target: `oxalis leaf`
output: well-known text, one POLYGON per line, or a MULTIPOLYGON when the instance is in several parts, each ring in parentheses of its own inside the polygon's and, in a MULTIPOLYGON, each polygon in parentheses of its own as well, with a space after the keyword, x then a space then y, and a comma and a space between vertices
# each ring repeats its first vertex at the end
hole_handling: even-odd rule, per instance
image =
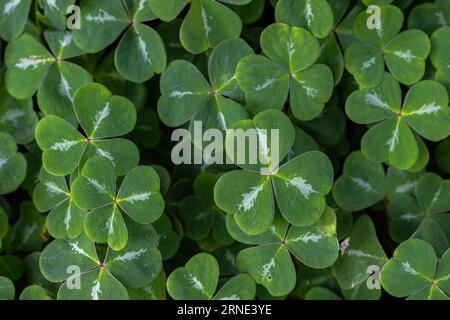
POLYGON ((37 40, 29 34, 25 34, 8 44, 5 54, 5 60, 7 68, 5 79, 6 88, 11 95, 18 99, 28 99, 37 92, 38 102, 41 111, 46 114, 66 117, 72 113, 73 97, 76 90, 81 86, 92 81, 89 73, 81 67, 73 63, 64 60, 80 55, 84 53, 74 45, 71 31, 51 31, 47 30, 44 35, 47 42, 51 49, 51 53, 37 40))
POLYGON ((419 145, 416 137, 412 131, 428 140, 437 141, 444 139, 450 134, 450 129, 448 125, 450 118, 450 109, 448 105, 448 93, 444 86, 438 82, 429 80, 419 82, 408 91, 402 105, 401 91, 398 83, 390 74, 385 73, 382 82, 378 87, 371 89, 362 89, 353 93, 346 101, 346 113, 353 121, 363 124, 376 124, 367 131, 362 139, 361 144, 362 151, 369 160, 380 162, 386 162, 398 169, 411 169, 419 159, 419 145))
POLYGON ((43 151, 43 166, 49 173, 59 176, 68 175, 75 171, 80 164, 83 155, 88 156, 98 155, 106 158, 113 162, 117 175, 123 175, 138 164, 139 158, 137 147, 131 142, 122 138, 106 139, 126 134, 132 130, 136 122, 136 109, 128 99, 112 95, 104 86, 97 84, 87 84, 78 90, 74 97, 74 110, 78 121, 85 134, 84 136, 63 119, 53 116, 46 116, 38 124, 36 128, 36 142, 43 151))
POLYGON ((117 252, 107 250, 105 259, 100 260, 97 254, 94 242, 90 241, 84 234, 73 240, 56 239, 44 249, 40 258, 40 268, 47 280, 54 282, 63 282, 58 291, 58 299, 63 300, 121 300, 128 299, 128 294, 125 286, 133 288, 140 287, 150 284, 160 272, 162 267, 161 256, 155 245, 155 233, 151 226, 146 226, 144 230, 136 230, 135 238, 131 238, 126 247, 117 252), (139 238, 145 235, 146 238, 139 238))
POLYGON ((390 294, 396 297, 407 297, 411 300, 448 300, 450 293, 449 289, 450 269, 449 259, 450 255, 448 250, 443 254, 438 263, 436 253, 431 245, 425 241, 416 239, 411 239, 402 243, 395 251, 393 257, 386 263, 381 272, 381 282, 384 289, 390 294))
POLYGON ((146 224, 154 222, 160 217, 164 209, 164 200, 159 192, 160 180, 154 169, 148 166, 138 166, 129 171, 118 190, 116 192, 116 174, 112 162, 103 157, 93 157, 86 162, 79 176, 72 182, 72 197, 77 206, 85 210, 91 210, 87 213, 84 225, 87 236, 95 242, 106 243, 114 250, 121 250, 126 246, 128 239, 128 231, 122 215, 122 211, 137 223, 146 224))
POLYGON ((156 73, 161 73, 166 67, 166 53, 163 41, 155 30, 144 23, 156 18, 150 9, 147 0, 105 0, 93 1, 85 0, 80 3, 82 28, 74 30, 74 39, 77 45, 88 53, 96 53, 111 44, 126 30, 115 51, 114 61, 118 72, 125 78, 131 81, 140 83, 150 79, 156 73))
POLYGON ((331 97, 334 85, 333 74, 327 66, 320 64, 315 64, 320 56, 320 46, 318 40, 308 31, 302 28, 294 27, 278 22, 267 27, 261 35, 260 41, 262 50, 265 55, 251 55, 242 59, 237 66, 236 75, 239 86, 245 94, 248 109, 255 114, 267 109, 282 109, 290 93, 290 107, 295 117, 301 120, 310 120, 318 116, 322 111, 326 103, 331 97))
POLYGON ((368 23, 369 15, 367 12, 361 12, 356 18, 354 22, 354 32, 356 37, 361 43, 350 46, 345 53, 345 64, 348 71, 353 74, 360 87, 371 88, 378 86, 383 79, 384 70, 386 64, 394 78, 403 84, 407 85, 411 85, 423 78, 425 71, 425 61, 429 54, 431 49, 431 44, 427 34, 420 30, 411 29, 400 33, 404 18, 401 10, 395 6, 389 5, 380 7, 381 13, 380 29, 369 29, 368 23))
POLYGON ((230 279, 221 287, 219 291, 215 294, 219 278, 219 266, 216 259, 209 254, 204 253, 200 253, 189 260, 184 267, 178 268, 171 273, 167 280, 167 288, 168 292, 173 299, 178 300, 249 300, 254 298, 256 291, 256 285, 252 278, 246 274, 239 274, 230 279))
POLYGON ((15 191, 20 185, 26 177, 27 163, 24 156, 21 153, 17 152, 17 146, 13 137, 8 133, 4 132, 0 132, 0 194, 6 194, 15 191))
POLYGON ((282 218, 277 218, 272 226, 264 233, 258 236, 251 236, 242 232, 232 219, 227 219, 227 226, 232 236, 238 241, 258 246, 242 250, 236 258, 238 269, 243 272, 247 272, 255 279, 256 283, 261 284, 274 296, 283 296, 292 291, 296 281, 296 274, 291 254, 304 264, 317 269, 327 268, 335 262, 338 256, 339 246, 336 237, 336 217, 333 209, 327 208, 320 219, 315 224, 304 227, 289 226, 282 218))

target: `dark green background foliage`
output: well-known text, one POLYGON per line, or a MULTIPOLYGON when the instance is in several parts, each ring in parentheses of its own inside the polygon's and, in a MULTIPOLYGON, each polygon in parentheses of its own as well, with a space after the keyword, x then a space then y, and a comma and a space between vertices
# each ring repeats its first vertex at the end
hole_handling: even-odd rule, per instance
MULTIPOLYGON (((450 0, 30 0, 0 0, 0 299, 390 299, 450 299, 450 0), (279 129, 280 168, 261 163, 250 165, 174 165, 171 159, 173 129, 182 127, 194 133, 194 121, 203 121, 203 130, 214 128, 226 133, 228 129, 279 129), (73 4, 81 9, 80 29, 68 30, 66 9, 73 4), (369 5, 380 6, 380 30, 367 27, 369 5), (260 169, 269 166, 271 175, 260 175, 260 169)), ((258 134, 259 152, 267 157, 274 147, 258 134)), ((228 135, 220 152, 230 155, 233 136, 228 135)))

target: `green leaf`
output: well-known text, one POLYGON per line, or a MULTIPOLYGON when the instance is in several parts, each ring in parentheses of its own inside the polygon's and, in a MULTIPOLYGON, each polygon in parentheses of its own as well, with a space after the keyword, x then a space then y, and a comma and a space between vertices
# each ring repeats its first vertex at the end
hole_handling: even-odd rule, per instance
POLYGON ((344 289, 354 289, 357 285, 365 286, 368 279, 375 270, 375 266, 379 271, 386 262, 387 258, 381 245, 378 240, 374 224, 369 216, 365 215, 359 218, 355 223, 351 234, 346 243, 342 254, 333 268, 336 274, 336 278, 340 286, 344 289))
POLYGON ((1 0, 0 3, 1 12, 0 21, 0 35, 4 40, 9 41, 19 36, 23 31, 27 22, 28 14, 33 0, 22 0, 18 1, 6 0, 1 0))
POLYGON ((128 26, 128 18, 125 9, 120 0, 104 0, 94 1, 84 0, 80 3, 81 19, 81 23, 82 27, 73 31, 74 40, 77 46, 88 53, 95 53, 103 49, 116 40, 123 31, 128 26))
POLYGON ((249 275, 245 274, 238 274, 225 283, 221 289, 216 294, 213 299, 216 300, 251 300, 255 297, 256 291, 256 285, 253 279, 249 275))
POLYGON ((149 5, 152 10, 155 14, 159 18, 163 21, 171 21, 177 17, 187 4, 190 0, 148 0, 149 5))
POLYGON ((32 285, 27 287, 22 291, 20 295, 19 300, 30 300, 34 301, 45 300, 52 300, 49 296, 46 290, 40 286, 36 285, 32 285))
POLYGON ((38 117, 34 111, 32 101, 32 99, 18 100, 8 94, 5 88, 0 88, 0 123, 2 130, 7 132, 14 136, 15 139, 18 144, 26 144, 32 142, 34 139, 34 130, 38 121, 38 117))
POLYGON ((215 258, 209 254, 204 253, 200 253, 191 258, 184 267, 180 267, 174 270, 169 276, 167 280, 167 289, 170 296, 176 300, 208 300, 212 298, 217 286, 219 275, 219 267, 215 258))
POLYGON ((333 197, 340 208, 351 211, 358 211, 369 207, 382 200, 385 194, 385 177, 384 170, 381 164, 367 160, 361 152, 354 152, 345 160, 343 171, 343 175, 337 179, 333 187, 333 197))
POLYGON ((32 252, 41 250, 44 243, 45 221, 45 217, 38 212, 31 201, 26 201, 21 203, 20 210, 20 218, 14 226, 14 244, 18 251, 32 252))
POLYGON ((237 266, 240 271, 249 273, 258 284, 262 284, 269 292, 272 296, 282 296, 287 294, 293 290, 295 285, 296 279, 295 269, 286 247, 275 244, 268 244, 262 246, 254 247, 242 250, 237 257, 237 266))
POLYGON ((0 132, 0 195, 10 193, 14 191, 19 187, 26 177, 27 163, 24 156, 21 153, 17 152, 17 146, 13 136, 5 132, 0 132))
POLYGON ((62 30, 66 29, 67 19, 66 14, 67 8, 75 3, 75 0, 60 0, 57 2, 48 1, 44 0, 39 0, 40 7, 44 9, 45 15, 52 23, 57 29, 62 30))
POLYGON ((56 60, 45 47, 37 40, 29 34, 24 34, 19 38, 9 43, 5 52, 5 62, 7 69, 5 76, 5 82, 8 92, 14 97, 18 99, 23 99, 30 98, 37 90, 42 81, 45 77, 50 67, 56 60))
POLYGON ((180 40, 184 47, 191 53, 198 54, 203 52, 215 46, 221 41, 230 38, 238 38, 242 29, 242 23, 238 15, 233 11, 227 7, 213 0, 193 0, 189 11, 184 20, 180 30, 180 40))
POLYGON ((332 9, 326 0, 321 0, 314 1, 308 0, 280 0, 277 4, 275 14, 276 21, 286 23, 298 27, 304 27, 309 29, 317 38, 324 38, 329 34, 334 24, 334 18, 332 9))
POLYGON ((141 23, 135 23, 125 34, 122 38, 115 52, 115 65, 119 73, 125 78, 133 82, 142 83, 153 77, 154 73, 160 73, 166 68, 166 54, 163 41, 157 32, 153 29, 141 23))
POLYGON ((278 172, 273 177, 273 184, 278 206, 281 212, 288 222, 297 226, 307 226, 317 222, 325 210, 326 206, 325 195, 330 192, 333 182, 333 169, 331 163, 326 155, 320 152, 312 151, 299 156, 295 158, 279 168, 278 172))
POLYGON ((339 249, 339 244, 336 238, 336 216, 333 210, 327 207, 319 221, 312 225, 303 227, 291 227, 287 235, 285 240, 287 248, 291 251, 294 256, 304 264, 310 267, 320 269, 332 266, 338 257, 339 249))
POLYGON ((1 276, 0 277, 0 300, 13 300, 15 295, 15 290, 14 283, 8 278, 1 276))

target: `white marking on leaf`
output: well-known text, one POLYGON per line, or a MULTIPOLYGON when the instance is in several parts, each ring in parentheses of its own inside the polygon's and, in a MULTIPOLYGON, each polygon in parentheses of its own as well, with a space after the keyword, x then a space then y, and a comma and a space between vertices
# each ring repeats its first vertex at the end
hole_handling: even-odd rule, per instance
POLYGON ((270 159, 269 160, 269 155, 270 149, 268 146, 268 138, 265 130, 261 130, 260 128, 256 128, 257 135, 258 139, 258 150, 259 156, 263 163, 268 163, 270 159))
POLYGON ((24 230, 23 243, 26 243, 37 229, 38 227, 37 223, 33 223, 24 230))
POLYGON ((287 44, 287 50, 290 61, 291 60, 293 55, 295 51, 294 47, 294 43, 291 38, 289 42, 287 44))
POLYGON ((61 74, 61 81, 59 85, 59 91, 61 95, 65 97, 72 102, 73 102, 72 96, 71 96, 70 92, 71 88, 70 85, 65 77, 61 74))
POLYGON ((221 129, 225 131, 227 130, 226 120, 224 114, 222 112, 218 112, 217 115, 218 122, 221 129))
POLYGON ((399 126, 400 122, 397 122, 397 123, 391 136, 387 141, 386 143, 389 148, 389 151, 390 153, 394 152, 394 151, 396 147, 399 143, 399 126))
POLYGON ((400 58, 404 60, 409 63, 412 62, 413 59, 417 59, 417 56, 413 55, 411 51, 412 50, 402 51, 398 50, 394 52, 394 56, 395 55, 400 58))
POLYGON ((91 296, 92 300, 99 300, 99 294, 104 293, 101 290, 100 282, 97 278, 93 283, 93 287, 91 289, 91 296))
POLYGON ((190 91, 180 91, 174 90, 176 91, 172 91, 169 96, 171 98, 182 98, 187 95, 193 95, 194 93, 190 91))
POLYGON ((11 0, 5 4, 4 7, 3 14, 8 15, 10 15, 16 8, 21 2, 21 0, 11 0))
POLYGON ((65 229, 68 230, 69 230, 70 226, 71 218, 72 218, 71 209, 71 205, 69 204, 67 208, 65 218, 64 216, 64 221, 65 229))
POLYGON ((311 98, 315 98, 317 96, 318 90, 309 86, 305 85, 306 83, 306 82, 302 80, 303 81, 299 81, 299 82, 302 87, 306 92, 307 96, 311 98))
POLYGON ((258 92, 263 90, 271 86, 275 82, 275 78, 266 78, 264 83, 261 84, 254 87, 254 90, 258 92))
POLYGON ((276 266, 274 258, 270 258, 272 259, 267 263, 262 266, 262 270, 260 274, 262 281, 266 280, 271 281, 272 279, 272 277, 271 270, 276 266))
POLYGON ((153 192, 143 192, 139 193, 134 193, 123 200, 134 204, 135 202, 144 201, 145 201, 149 199, 152 193, 153 192))
POLYGON ((152 65, 152 62, 150 58, 148 53, 146 44, 144 40, 140 37, 138 35, 138 44, 139 50, 144 61, 144 62, 149 64, 152 65))
POLYGON ((192 284, 194 289, 198 290, 203 292, 204 291, 204 287, 200 280, 191 273, 188 274, 189 280, 192 284))
POLYGON ((436 12, 435 15, 438 19, 438 23, 441 27, 445 27, 447 24, 447 22, 444 14, 441 10, 440 12, 436 12))
POLYGON ((72 43, 72 35, 70 32, 66 32, 63 37, 59 42, 62 48, 64 48, 68 46, 72 43))
POLYGON ((416 187, 417 183, 417 181, 409 181, 405 183, 396 187, 395 192, 398 193, 406 193, 412 190, 416 187))
POLYGON ((259 186, 252 187, 250 191, 248 193, 244 193, 242 196, 242 202, 239 204, 238 209, 240 212, 243 208, 244 213, 252 209, 259 194, 263 189, 263 185, 257 185, 259 186))
POLYGON ((70 242, 69 245, 71 247, 72 251, 80 255, 82 255, 86 257, 91 258, 86 252, 83 248, 79 247, 79 243, 77 242, 70 242))
POLYGON ((366 253, 361 250, 357 249, 347 249, 344 253, 350 256, 363 257, 373 258, 374 257, 370 254, 366 253))
POLYGON ((110 115, 110 111, 111 111, 109 102, 107 102, 103 108, 103 109, 98 111, 95 116, 93 126, 93 132, 94 132, 98 129, 102 122, 104 120, 110 115))
POLYGON ((295 177, 291 179, 286 181, 285 184, 289 187, 293 186, 293 187, 297 188, 305 199, 308 200, 311 194, 315 193, 319 193, 313 189, 312 185, 307 182, 306 180, 301 177, 295 177))
POLYGON ((365 70, 371 67, 371 66, 375 65, 376 62, 376 58, 374 57, 371 58, 363 62, 362 67, 362 68, 360 69, 365 70))
POLYGON ((8 109, 5 113, 1 119, 1 122, 5 123, 9 123, 14 126, 17 125, 19 118, 20 118, 25 115, 26 112, 24 110, 20 109, 8 109))
POLYGON ((238 295, 234 294, 232 296, 226 297, 221 298, 220 300, 241 300, 241 299, 238 295))
POLYGON ((98 148, 97 149, 97 155, 104 157, 111 161, 115 167, 114 158, 108 151, 98 148))
POLYGON ((89 14, 86 16, 86 20, 90 22, 94 22, 99 24, 103 24, 106 22, 110 22, 117 21, 117 18, 109 14, 109 13, 102 9, 100 9, 97 16, 92 16, 94 15, 89 14))
POLYGON ((30 56, 26 57, 20 58, 19 62, 15 64, 15 67, 23 71, 28 69, 29 68, 33 68, 31 69, 35 70, 41 65, 47 63, 50 59, 46 57, 30 56))
POLYGON ((105 186, 101 184, 94 178, 90 177, 86 177, 87 180, 89 184, 95 188, 98 193, 105 194, 107 193, 106 190, 105 186))
POLYGON ((400 220, 403 220, 408 222, 413 220, 417 219, 417 216, 411 213, 406 213, 400 216, 400 220))
POLYGON ((294 242, 302 241, 303 242, 307 244, 307 243, 311 241, 311 242, 316 243, 320 241, 323 237, 322 235, 313 233, 311 232, 307 232, 306 234, 302 235, 297 238, 293 239, 294 242))
POLYGON ((43 184, 46 186, 47 193, 48 191, 50 194, 57 195, 64 194, 65 192, 65 191, 61 189, 57 184, 52 181, 48 181, 43 184))
POLYGON ((56 3, 56 0, 46 0, 47 5, 49 9, 55 10, 59 11, 59 9, 56 3))
POLYGON ((312 6, 311 5, 310 0, 307 0, 305 6, 304 12, 307 22, 308 26, 312 26, 311 25, 314 19, 314 15, 312 10, 312 6))
POLYGON ((235 257, 230 250, 226 250, 225 254, 225 258, 234 266, 236 265, 236 261, 235 257))
POLYGON ((136 14, 137 13, 138 13, 143 10, 144 10, 144 7, 146 0, 140 0, 136 14))
POLYGON ((114 229, 114 214, 110 216, 106 222, 105 227, 104 225, 104 230, 107 230, 108 234, 109 235, 110 235, 114 234, 115 230, 114 229))
POLYGON ((204 30, 204 32, 205 30, 207 37, 212 30, 212 29, 208 24, 208 19, 212 19, 212 17, 208 16, 205 9, 202 6, 201 12, 201 16, 203 24, 204 30))
POLYGON ((4 156, 0 156, 0 169, 8 162, 8 158, 4 156))
POLYGON ((355 184, 366 192, 373 192, 374 190, 370 183, 366 181, 359 177, 350 177, 350 178, 355 184))
POLYGON ((147 248, 143 248, 136 251, 131 251, 124 254, 116 257, 114 260, 115 261, 119 261, 123 262, 137 260, 143 254, 149 250, 147 248))
POLYGON ((438 190, 435 194, 432 201, 432 204, 436 203, 440 196, 442 191, 442 186, 440 186, 440 188, 438 190))
POLYGON ((388 110, 389 110, 389 106, 386 102, 381 99, 377 93, 373 92, 374 93, 366 93, 365 96, 365 101, 366 103, 383 109, 388 110))
POLYGON ((413 268, 411 266, 409 262, 403 262, 401 263, 403 271, 412 275, 418 275, 418 272, 413 268))
POLYGON ((55 142, 50 148, 50 150, 55 151, 65 152, 69 150, 75 145, 79 142, 77 141, 70 141, 63 138, 62 141, 63 142, 55 142))
POLYGON ((426 104, 416 111, 412 112, 412 114, 422 115, 435 114, 443 108, 434 101, 432 103, 426 104))

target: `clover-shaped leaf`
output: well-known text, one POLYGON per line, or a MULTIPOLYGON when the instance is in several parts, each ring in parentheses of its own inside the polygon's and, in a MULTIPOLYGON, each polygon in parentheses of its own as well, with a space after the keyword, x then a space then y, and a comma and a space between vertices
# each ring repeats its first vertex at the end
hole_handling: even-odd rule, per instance
POLYGON ((123 175, 138 163, 139 157, 137 147, 131 142, 122 138, 104 139, 126 134, 132 130, 136 122, 136 109, 128 99, 113 95, 105 88, 98 84, 87 84, 78 90, 74 98, 74 109, 78 120, 85 133, 85 137, 63 119, 53 116, 46 116, 38 124, 36 130, 36 142, 43 151, 43 166, 49 173, 60 176, 70 174, 79 166, 82 156, 95 155, 103 156, 113 162, 118 175, 123 175))
POLYGON ((8 133, 4 132, 0 132, 0 195, 9 193, 15 191, 19 187, 26 177, 27 163, 24 156, 21 153, 17 152, 17 146, 13 137, 8 133))
POLYGON ((399 169, 411 169, 419 159, 419 145, 416 137, 411 128, 419 135, 428 140, 437 141, 444 139, 450 134, 450 128, 448 124, 450 120, 450 109, 448 105, 449 99, 447 91, 443 85, 435 81, 422 81, 413 86, 407 93, 402 106, 402 102, 400 86, 396 80, 386 72, 383 79, 378 87, 371 89, 362 89, 354 92, 346 101, 346 113, 355 123, 368 124, 374 124, 363 137, 361 143, 362 151, 369 160, 380 162, 386 162, 399 169))
POLYGON ((166 67, 166 54, 163 41, 157 32, 152 28, 143 23, 156 18, 150 9, 146 0, 105 0, 91 1, 85 0, 80 3, 82 28, 74 30, 74 40, 79 47, 89 53, 95 53, 103 49, 112 43, 126 30, 115 51, 115 65, 119 73, 128 80, 139 83, 148 80, 156 73, 161 73, 166 67))
POLYGON ((369 17, 367 12, 361 12, 356 18, 354 24, 355 37, 362 43, 353 45, 346 50, 345 55, 345 63, 349 72, 353 74, 359 85, 365 88, 372 88, 378 86, 382 81, 386 64, 395 79, 406 85, 411 85, 423 78, 425 71, 425 61, 430 52, 431 46, 430 41, 426 33, 420 30, 412 29, 400 33, 404 18, 400 9, 391 5, 386 5, 381 7, 381 20, 379 29, 369 29, 367 22, 369 17))
POLYGON ((270 25, 264 30, 260 39, 262 50, 265 56, 253 55, 243 58, 237 66, 236 74, 239 85, 246 95, 247 108, 255 114, 266 109, 282 109, 290 92, 290 107, 295 117, 302 120, 310 120, 318 116, 322 111, 326 103, 331 97, 334 85, 333 75, 330 69, 322 64, 315 64, 320 55, 320 48, 319 41, 306 29, 295 27, 280 23, 270 25))
POLYGON ((73 96, 75 91, 84 84, 92 81, 89 73, 81 67, 73 63, 64 60, 80 55, 84 53, 73 44, 71 31, 45 31, 45 37, 53 53, 51 53, 37 40, 29 34, 25 34, 8 44, 5 54, 5 58, 7 69, 5 77, 6 88, 11 95, 18 99, 26 99, 31 97, 34 93, 38 92, 38 104, 43 113, 65 117, 72 113, 73 96), (59 89, 55 91, 55 87, 59 89))
POLYGON ((45 212, 51 210, 46 219, 46 224, 49 234, 56 238, 63 238, 67 237, 71 239, 77 238, 81 233, 83 229, 83 225, 86 212, 75 205, 65 177, 52 175, 42 168, 39 175, 39 182, 33 192, 33 200, 36 207, 40 212, 45 212))
POLYGON ((447 230, 450 225, 450 203, 448 195, 450 194, 450 180, 444 180, 436 174, 428 173, 422 176, 417 182, 415 188, 415 197, 410 194, 403 194, 393 198, 389 203, 388 208, 388 212, 391 220, 389 226, 390 234, 393 240, 399 242, 404 241, 411 237, 425 240, 433 245, 438 254, 442 254, 448 247, 448 242, 450 238, 450 234, 447 230))
POLYGON ((3 131, 5 131, 13 135, 17 143, 22 144, 30 143, 34 138, 34 129, 39 119, 33 109, 32 99, 18 100, 8 94, 5 88, 0 88, 0 125, 3 131))
MULTIPOLYGON (((325 195, 330 191, 333 178, 333 170, 329 159, 320 152, 311 151, 303 154, 278 167, 273 163, 269 163, 269 175, 253 172, 261 169, 261 165, 250 165, 237 163, 246 170, 228 172, 219 179, 214 189, 215 202, 221 209, 228 213, 233 214, 240 228, 248 234, 255 235, 264 232, 272 223, 275 211, 274 200, 274 194, 279 208, 284 217, 291 223, 298 226, 309 226, 318 220, 326 208, 325 195), (314 164, 314 169, 306 168, 305 163, 314 164), (229 183, 233 183, 234 187, 230 190, 229 183), (301 203, 301 208, 297 205, 301 203)), ((269 138, 262 133, 258 136, 259 152, 264 151, 266 158, 272 159, 267 155, 273 152, 273 148, 278 148, 280 159, 284 158, 292 145, 294 134, 289 127, 289 123, 283 124, 285 116, 275 110, 269 110, 259 114, 253 121, 253 125, 257 128, 257 132, 261 132, 261 128, 267 128, 267 123, 280 129, 280 141, 278 145, 268 144, 269 138)), ((227 147, 230 143, 228 138, 235 139, 235 137, 227 135, 227 147)), ((245 120, 237 124, 243 123, 248 129, 249 125, 245 120)), ((236 152, 231 153, 228 147, 226 153, 236 155, 236 152)))
POLYGON ((390 294, 396 297, 407 297, 412 300, 448 300, 450 296, 450 251, 448 250, 444 253, 438 263, 436 253, 431 245, 425 241, 417 239, 410 239, 400 244, 395 251, 393 257, 383 267, 381 273, 381 282, 384 289, 390 294))
POLYGON ((325 0, 280 0, 277 4, 275 14, 276 22, 286 23, 298 27, 304 27, 310 30, 317 38, 325 38, 330 32, 334 23, 334 18, 332 9, 329 3, 325 0))
POLYGON ((253 51, 243 39, 230 39, 222 42, 214 48, 208 62, 208 69, 210 85, 197 68, 186 60, 180 60, 174 61, 163 74, 161 78, 161 91, 162 95, 158 102, 158 112, 161 119, 164 123, 172 127, 180 126, 190 120, 190 131, 194 131, 195 121, 201 121, 203 125, 202 130, 207 130, 213 128, 225 131, 237 121, 248 118, 246 110, 237 102, 242 100, 242 93, 237 85, 235 74, 236 67, 240 59, 253 53, 253 51))
MULTIPOLYGON (((373 222, 370 217, 363 215, 355 223, 354 227, 350 236, 346 241, 342 254, 333 268, 339 285, 345 290, 353 289, 360 285, 365 286, 367 280, 374 270, 370 269, 374 266, 378 267, 378 271, 386 263, 387 258, 381 245, 378 240, 373 222)), ((379 295, 380 290, 377 290, 379 295)))
POLYGON ((0 0, 0 35, 3 39, 8 41, 13 39, 20 35, 23 31, 27 22, 28 14, 33 0, 0 0))
MULTIPOLYGON (((221 41, 231 38, 236 38, 240 35, 242 28, 242 22, 238 15, 232 10, 219 2, 238 5, 250 4, 251 0, 214 0, 192 0, 190 8, 181 26, 180 33, 180 39, 183 46, 187 50, 192 53, 198 54, 216 46, 221 41)), ((159 18, 164 21, 170 21, 176 18, 189 2, 186 0, 149 0, 150 7, 159 18)))
POLYGON ((385 173, 381 164, 367 160, 362 153, 357 151, 348 156, 344 164, 343 171, 343 175, 337 179, 333 187, 333 198, 340 207, 346 210, 353 211, 358 211, 370 207, 384 198, 386 190, 385 173))
POLYGON ((159 177, 153 168, 146 166, 135 167, 126 175, 118 191, 116 191, 116 174, 112 162, 103 157, 93 157, 86 162, 79 176, 72 182, 72 196, 75 203, 78 207, 88 211, 85 222, 85 231, 89 238, 96 242, 107 243, 114 250, 120 250, 124 248, 128 239, 128 231, 122 216, 122 211, 137 223, 146 224, 154 222, 160 217, 164 209, 164 200, 159 192, 160 184, 159 177))
POLYGON ((237 257, 237 266, 240 271, 247 272, 255 279, 256 283, 261 284, 274 296, 284 296, 292 290, 295 283, 296 275, 291 254, 304 264, 316 268, 325 268, 330 266, 337 260, 339 247, 336 237, 336 217, 333 210, 327 208, 318 222, 310 226, 304 227, 289 226, 284 219, 278 217, 274 220, 274 224, 263 234, 255 236, 247 235, 240 230, 233 219, 227 219, 227 227, 231 235, 240 242, 257 246, 242 250, 237 257))
POLYGON ((97 254, 95 245, 84 233, 78 238, 71 240, 57 239, 50 243, 43 251, 40 258, 40 268, 47 280, 54 282, 64 282, 58 290, 58 300, 123 300, 128 298, 126 287, 133 288, 146 286, 152 282, 160 273, 162 266, 161 255, 155 246, 156 240, 156 234, 151 226, 144 226, 145 230, 137 230, 124 249, 117 252, 107 250, 105 258, 101 260, 97 254), (77 282, 81 283, 78 288, 73 285, 77 282))
POLYGON ((6 277, 0 276, 0 300, 13 300, 15 295, 15 289, 14 284, 10 279, 6 277))
POLYGON ((215 294, 219 278, 219 266, 216 259, 212 255, 204 253, 200 253, 191 258, 184 267, 179 267, 170 274, 167 281, 167 289, 171 297, 176 300, 248 300, 254 298, 256 291, 256 286, 253 280, 247 274, 239 274, 232 278, 215 294))
POLYGON ((16 250, 20 251, 29 252, 39 251, 41 250, 46 239, 45 234, 45 217, 39 213, 34 205, 31 201, 26 201, 21 203, 20 210, 20 219, 14 224, 14 237, 13 244, 16 250))

